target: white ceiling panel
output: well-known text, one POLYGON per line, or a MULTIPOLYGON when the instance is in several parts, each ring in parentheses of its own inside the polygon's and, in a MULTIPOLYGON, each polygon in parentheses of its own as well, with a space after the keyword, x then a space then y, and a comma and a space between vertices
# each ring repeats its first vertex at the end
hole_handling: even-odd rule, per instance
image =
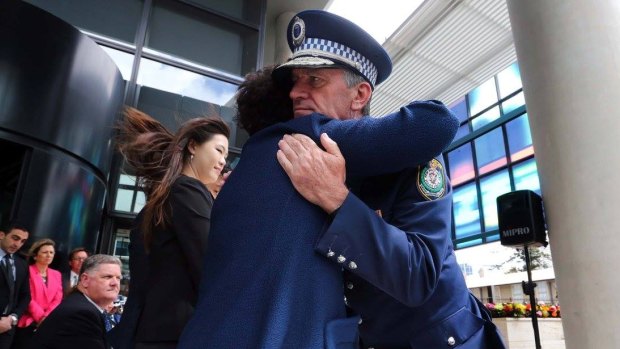
POLYGON ((394 66, 392 76, 376 89, 371 106, 372 115, 382 115, 396 110, 401 106, 413 100, 428 99, 438 99, 449 105, 485 81, 505 68, 516 60, 506 3, 502 0, 426 0, 383 45, 392 58, 394 66))

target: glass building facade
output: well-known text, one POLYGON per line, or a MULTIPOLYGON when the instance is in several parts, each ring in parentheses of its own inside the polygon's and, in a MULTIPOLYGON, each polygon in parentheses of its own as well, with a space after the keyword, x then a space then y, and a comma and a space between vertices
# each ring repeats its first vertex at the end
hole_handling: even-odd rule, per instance
POLYGON ((496 198, 505 193, 515 190, 529 189, 541 195, 540 186, 528 120, 524 100, 518 64, 515 63, 473 90, 450 107, 459 118, 461 125, 455 140, 445 153, 448 171, 453 187, 453 226, 452 237, 456 248, 462 248, 499 240, 496 198))
MULTIPOLYGON (((183 120, 202 115, 221 115, 232 128, 230 158, 232 164, 239 158, 241 148, 249 136, 234 125, 234 94, 245 74, 263 65, 265 0, 193 0, 66 0, 62 1, 24 0, 74 25, 98 43, 117 65, 126 84, 125 103, 151 115, 174 131, 183 120)), ((457 249, 499 240, 496 204, 496 197, 512 190, 529 189, 541 194, 518 65, 514 63, 476 88, 450 106, 462 122, 455 140, 445 153, 447 168, 454 189, 452 238, 457 249)), ((147 201, 138 180, 117 155, 109 183, 99 249, 104 252, 124 251, 132 220, 147 201)))
MULTIPOLYGON (((116 63, 126 84, 124 104, 142 110, 160 121, 171 131, 175 131, 182 122, 192 117, 220 115, 231 127, 229 162, 234 163, 239 156, 241 147, 248 137, 245 131, 237 129, 233 120, 234 93, 245 74, 262 66, 262 51, 264 35, 265 0, 201 0, 187 1, 165 0, 66 0, 60 1, 24 0, 74 25, 97 43, 116 63)), ((112 174, 108 180, 108 192, 99 247, 99 251, 115 254, 126 260, 129 230, 135 216, 145 204, 146 199, 139 182, 117 155, 113 162, 112 174)))

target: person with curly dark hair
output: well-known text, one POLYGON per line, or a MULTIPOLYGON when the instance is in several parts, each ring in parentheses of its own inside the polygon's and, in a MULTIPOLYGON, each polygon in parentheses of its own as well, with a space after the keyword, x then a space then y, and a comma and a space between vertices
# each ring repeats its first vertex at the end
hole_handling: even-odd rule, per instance
POLYGON ((433 101, 412 103, 396 113, 380 118, 366 118, 344 121, 330 119, 318 114, 293 119, 291 102, 288 96, 291 87, 279 85, 272 79, 272 67, 249 74, 237 93, 238 123, 252 135, 243 147, 242 157, 219 194, 213 209, 208 248, 203 265, 199 299, 194 315, 183 332, 177 348, 329 348, 336 339, 353 347, 356 340, 358 318, 347 318, 343 301, 342 268, 329 262, 312 250, 317 238, 331 218, 323 210, 303 199, 297 192, 276 157, 282 135, 304 134, 326 148, 338 147, 333 140, 339 144, 350 174, 370 176, 393 172, 406 167, 414 167, 440 152, 450 143, 458 127, 458 120, 443 104, 433 101))
POLYGON ((288 95, 290 90, 291 86, 278 83, 272 79, 273 66, 268 66, 257 72, 253 72, 246 75, 244 82, 240 85, 236 96, 237 110, 235 120, 240 128, 244 129, 251 135, 252 135, 264 128, 280 122, 284 122, 293 119, 293 111, 292 102, 288 95))

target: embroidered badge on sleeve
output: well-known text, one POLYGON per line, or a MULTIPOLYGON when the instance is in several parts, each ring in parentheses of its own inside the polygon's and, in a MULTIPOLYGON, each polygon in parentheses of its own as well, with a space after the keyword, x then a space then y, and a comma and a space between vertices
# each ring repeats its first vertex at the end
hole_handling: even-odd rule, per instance
POLYGON ((437 159, 433 159, 418 171, 418 179, 417 184, 420 194, 428 200, 433 200, 444 197, 446 190, 446 183, 443 165, 437 159))

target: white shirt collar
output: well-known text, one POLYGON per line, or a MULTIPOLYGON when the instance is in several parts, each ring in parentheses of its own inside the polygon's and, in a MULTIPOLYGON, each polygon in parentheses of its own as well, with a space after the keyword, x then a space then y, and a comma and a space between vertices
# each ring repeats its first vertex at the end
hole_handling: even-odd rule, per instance
POLYGON ((104 311, 104 309, 99 306, 84 293, 82 293, 86 299, 90 302, 98 309, 100 313, 103 313, 104 311))

